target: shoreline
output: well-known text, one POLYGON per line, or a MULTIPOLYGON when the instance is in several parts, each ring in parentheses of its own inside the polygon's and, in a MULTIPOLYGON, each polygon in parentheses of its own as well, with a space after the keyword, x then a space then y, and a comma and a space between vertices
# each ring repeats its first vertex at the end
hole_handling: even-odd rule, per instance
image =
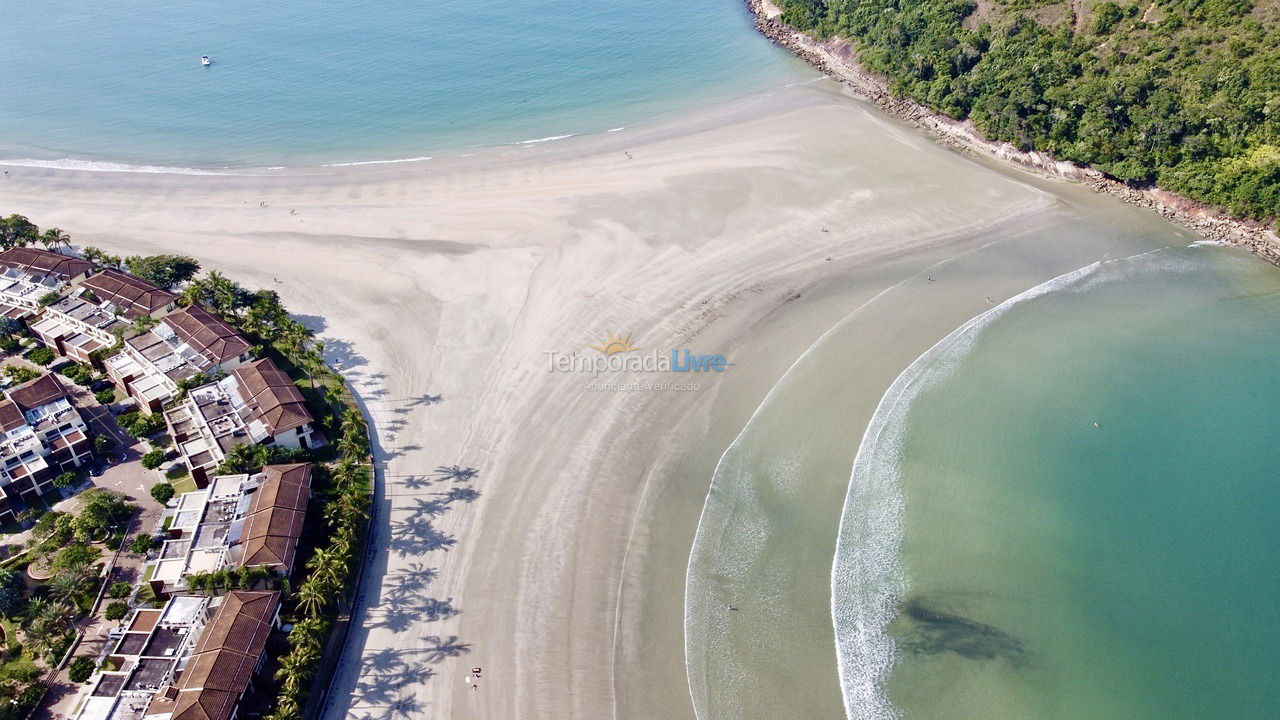
POLYGON ((935 111, 911 99, 893 94, 884 78, 868 71, 859 64, 853 44, 843 37, 820 41, 780 21, 781 10, 769 0, 744 0, 758 31, 777 45, 789 51, 813 67, 862 96, 888 114, 921 130, 939 143, 962 152, 990 159, 1048 178, 1079 183, 1097 192, 1118 198, 1128 204, 1150 210, 1208 240, 1245 249, 1267 262, 1280 266, 1280 237, 1261 222, 1233 217, 1213 207, 1157 187, 1139 188, 1110 178, 1096 169, 1054 159, 1045 153, 1020 150, 1008 143, 991 140, 981 135, 969 121, 960 121, 935 111))
MULTIPOLYGON (((1082 188, 1042 181, 944 150, 922 135, 896 127, 823 81, 699 111, 667 124, 435 164, 332 168, 323 173, 241 177, 23 170, 0 181, 0 205, 114 252, 183 252, 245 284, 273 288, 318 331, 332 365, 347 377, 370 418, 379 477, 370 562, 325 717, 424 713, 463 720, 487 718, 691 717, 683 640, 685 563, 711 474, 723 449, 796 356, 837 319, 887 286, 914 277, 908 293, 864 317, 865 342, 857 343, 887 383, 919 350, 994 299, 1016 294, 1062 264, 1073 268, 1130 245, 1189 244, 1192 234, 1082 188), (585 352, 607 332, 632 333, 642 349, 726 353, 739 366, 699 394, 586 391, 587 378, 547 371, 546 351, 585 352), (443 510, 436 500, 451 487, 432 478, 432 469, 455 464, 479 468, 478 495, 443 510), (978 245, 1019 250, 970 256, 967 267, 934 264, 978 245), (486 682, 475 691, 461 681, 469 667, 484 667, 486 682)), ((780 677, 780 682, 825 683, 827 673, 780 677)), ((866 377, 848 388, 877 397, 882 389, 866 377)), ((789 697, 830 697, 814 690, 789 697)))

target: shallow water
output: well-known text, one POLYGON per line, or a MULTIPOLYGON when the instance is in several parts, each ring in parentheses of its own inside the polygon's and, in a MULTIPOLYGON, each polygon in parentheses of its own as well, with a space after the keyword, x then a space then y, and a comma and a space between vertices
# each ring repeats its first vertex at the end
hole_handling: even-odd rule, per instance
MULTIPOLYGON (((1234 251, 1204 247, 1164 251, 1099 266, 1058 282, 1049 291, 1012 306, 984 327, 954 335, 914 369, 902 397, 908 411, 890 419, 882 442, 863 449, 877 459, 852 479, 855 486, 888 467, 897 472, 903 499, 901 560, 908 587, 902 612, 888 632, 899 652, 887 695, 906 718, 964 717, 1269 718, 1279 706, 1280 640, 1280 552, 1274 529, 1280 523, 1279 460, 1271 440, 1280 417, 1280 271, 1234 251)), ((836 628, 843 640, 866 633, 850 624, 836 628)), ((842 546, 837 571, 853 556, 842 546)))
POLYGON ((0 76, 4 79, 5 101, 0 107, 0 157, 179 166, 266 166, 416 158, 466 148, 606 131, 662 113, 815 76, 812 72, 755 33, 740 2, 721 0, 655 6, 636 0, 592 4, 583 0, 526 0, 498 5, 452 0, 429 3, 394 3, 377 0, 323 3, 156 2, 152 0, 104 0, 92 3, 53 0, 39 3, 0 3, 0 76), (213 57, 209 68, 198 64, 202 53, 213 57))

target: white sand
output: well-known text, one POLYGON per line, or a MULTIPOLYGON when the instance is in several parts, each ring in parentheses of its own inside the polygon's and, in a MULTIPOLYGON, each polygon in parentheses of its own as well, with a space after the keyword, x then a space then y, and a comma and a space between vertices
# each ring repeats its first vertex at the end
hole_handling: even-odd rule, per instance
MULTIPOLYGON (((662 677, 674 713, 688 705, 679 628, 664 620, 653 634, 649 607, 676 613, 692 527, 671 539, 645 533, 656 483, 677 488, 695 517, 710 476, 674 477, 659 471, 706 435, 730 438, 778 375, 824 328, 792 297, 846 276, 864 278, 849 296, 867 296, 919 270, 924 259, 997 220, 1054 207, 1055 195, 947 152, 822 85, 735 102, 677 122, 597 137, 412 164, 266 172, 233 177, 71 172, 12 167, 0 183, 0 207, 114 251, 187 253, 247 285, 277 288, 290 308, 314 322, 334 364, 349 375, 374 421, 381 462, 377 527, 363 615, 332 697, 328 717, 611 718, 626 683, 614 673, 614 657, 662 677), (587 392, 585 376, 548 373, 545 351, 582 352, 608 332, 628 333, 643 350, 676 348, 770 359, 732 379, 703 377, 700 393, 587 392), (476 502, 451 504, 436 517, 430 503, 452 484, 427 482, 435 467, 456 464, 478 467, 476 502), (645 564, 678 580, 619 594, 626 578, 646 577, 645 564), (485 668, 477 691, 462 682, 473 665, 485 668), (711 427, 719 417, 737 418, 737 428, 711 427), (433 532, 453 543, 430 548, 433 532), (422 403, 425 394, 443 394, 439 404, 422 403), (792 344, 769 348, 774 336, 792 344)), ((848 308, 818 303, 828 323, 848 308)))

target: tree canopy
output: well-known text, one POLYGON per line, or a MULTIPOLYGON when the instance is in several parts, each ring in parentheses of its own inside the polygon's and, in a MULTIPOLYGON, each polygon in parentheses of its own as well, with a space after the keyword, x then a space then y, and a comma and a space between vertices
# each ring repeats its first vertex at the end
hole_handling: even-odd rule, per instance
POLYGON ((151 256, 130 256, 124 259, 124 263, 129 272, 162 288, 169 288, 193 278, 200 269, 199 261, 187 256, 162 254, 151 256))
POLYGON ((781 0, 785 22, 822 36, 840 35, 854 40, 860 61, 870 70, 887 76, 893 89, 952 117, 969 119, 988 137, 1091 166, 1127 182, 1154 183, 1242 216, 1263 219, 1280 217, 1280 5, 1272 0, 1210 0, 1172 0, 1053 2, 1042 0, 996 0, 979 4, 970 0, 781 0))

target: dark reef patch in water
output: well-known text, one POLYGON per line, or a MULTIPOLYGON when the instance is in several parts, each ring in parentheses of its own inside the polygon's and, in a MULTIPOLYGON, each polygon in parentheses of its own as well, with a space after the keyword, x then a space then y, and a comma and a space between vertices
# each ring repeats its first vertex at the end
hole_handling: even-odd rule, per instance
POLYGON ((971 660, 992 660, 1003 659, 1016 666, 1025 665, 1028 654, 1020 640, 990 625, 927 606, 919 599, 911 599, 903 604, 896 624, 899 648, 909 653, 933 655, 950 652, 971 660))

